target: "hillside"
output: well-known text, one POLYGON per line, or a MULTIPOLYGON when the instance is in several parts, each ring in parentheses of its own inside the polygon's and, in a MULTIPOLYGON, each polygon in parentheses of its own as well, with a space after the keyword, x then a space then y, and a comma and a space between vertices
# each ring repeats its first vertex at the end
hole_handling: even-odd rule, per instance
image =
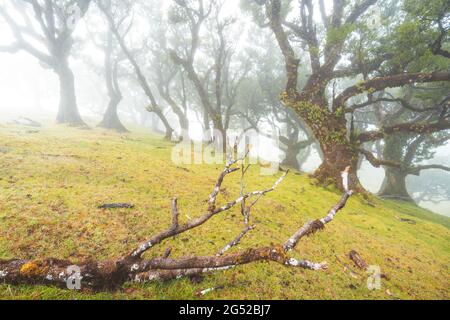
MULTIPOLYGON (((188 165, 180 167, 170 162, 171 144, 143 132, 121 135, 99 130, 82 130, 54 127, 35 130, 26 127, 0 127, 0 259, 53 257, 82 260, 90 258, 103 259, 120 256, 133 248, 141 241, 170 224, 170 199, 178 196, 182 222, 200 215, 222 167, 214 165, 188 165), (104 210, 96 208, 103 203, 126 202, 136 205, 133 209, 104 210)), ((122 291, 105 293, 79 293, 48 287, 37 287, 0 285, 0 299, 196 299, 195 292, 212 287, 225 286, 219 290, 208 293, 203 299, 450 299, 450 219, 402 202, 384 201, 371 197, 367 200, 355 195, 324 231, 302 241, 292 255, 318 262, 326 260, 330 268, 322 272, 288 268, 274 263, 256 263, 209 275, 200 283, 184 279, 163 283, 143 285, 128 284, 122 291), (378 265, 387 278, 383 278, 381 290, 368 291, 366 284, 367 274, 357 269, 346 255, 354 249, 371 265, 378 265), (414 220, 415 224, 404 222, 401 218, 414 220)), ((234 250, 283 242, 306 221, 324 216, 340 197, 339 192, 315 186, 306 175, 291 173, 275 191, 262 200, 252 212, 258 226, 234 250)), ((148 254, 161 256, 167 247, 171 247, 173 256, 196 254, 210 255, 215 253, 241 231, 240 212, 236 209, 213 218, 205 225, 158 246, 148 254)), ((276 177, 261 177, 256 167, 252 169, 247 180, 248 189, 259 189, 271 186, 276 177)), ((227 179, 220 199, 234 199, 239 192, 239 174, 227 179)))

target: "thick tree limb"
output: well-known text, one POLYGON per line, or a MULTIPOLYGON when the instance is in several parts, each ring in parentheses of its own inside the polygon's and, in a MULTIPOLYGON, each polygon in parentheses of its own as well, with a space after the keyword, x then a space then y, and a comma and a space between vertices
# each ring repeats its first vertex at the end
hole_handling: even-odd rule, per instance
POLYGON ((421 134, 426 133, 430 133, 450 129, 450 121, 439 121, 434 123, 418 122, 412 122, 383 127, 378 130, 364 132, 359 135, 356 140, 360 144, 366 142, 379 140, 384 138, 387 135, 403 132, 417 133, 421 134))
POLYGON ((373 92, 379 91, 387 88, 398 87, 408 84, 442 81, 450 81, 450 73, 440 72, 433 73, 425 73, 403 74, 376 78, 362 82, 354 86, 348 88, 338 96, 335 99, 333 105, 336 106, 343 106, 346 101, 352 97, 368 91, 373 92))
POLYGON ((430 164, 432 165, 421 165, 412 167, 407 170, 408 173, 410 174, 419 176, 422 170, 434 169, 438 169, 446 171, 450 171, 450 167, 442 165, 434 164, 430 164))
POLYGON ((393 167, 399 169, 400 169, 404 166, 399 162, 387 160, 382 160, 375 157, 372 152, 369 151, 362 148, 358 149, 358 151, 365 156, 365 157, 374 167, 378 168, 382 166, 386 166, 393 167))
MULTIPOLYGON (((442 48, 442 44, 445 38, 448 34, 448 30, 445 29, 442 23, 439 19, 438 24, 438 25, 440 32, 439 36, 431 46, 432 52, 437 55, 440 55, 447 58, 450 58, 450 53, 449 51, 442 48)), ((447 8, 448 10, 448 6, 447 4, 447 8)))
POLYGON ((345 22, 346 24, 350 24, 355 23, 357 19, 369 9, 372 5, 377 4, 375 3, 379 0, 365 0, 365 1, 356 6, 355 7, 351 13, 350 13, 345 22))
POLYGON ((282 27, 281 14, 281 0, 270 0, 266 2, 266 10, 268 17, 270 21, 270 26, 276 37, 277 41, 284 56, 286 69, 287 79, 286 92, 292 92, 297 90, 298 68, 300 61, 297 57, 296 59, 295 53, 290 43, 286 33, 282 27))
POLYGON ((379 102, 394 102, 398 103, 404 108, 411 111, 420 113, 425 112, 436 110, 439 110, 446 101, 445 100, 441 103, 436 106, 430 107, 418 107, 413 105, 404 99, 400 98, 385 98, 381 98, 373 99, 359 104, 355 104, 345 109, 345 112, 348 113, 354 112, 355 110, 364 108, 365 107, 372 105, 379 102))

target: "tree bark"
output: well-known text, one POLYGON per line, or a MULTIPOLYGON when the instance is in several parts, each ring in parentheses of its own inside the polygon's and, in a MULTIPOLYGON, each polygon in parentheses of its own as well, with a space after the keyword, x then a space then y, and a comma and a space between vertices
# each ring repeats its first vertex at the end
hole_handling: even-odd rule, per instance
POLYGON ((326 185, 329 184, 333 184, 342 190, 341 177, 341 173, 350 163, 351 169, 352 180, 354 190, 360 190, 361 188, 357 175, 358 161, 358 153, 353 150, 348 142, 330 142, 319 139, 320 144, 323 157, 323 161, 319 168, 314 172, 313 177, 319 180, 319 182, 326 185))
POLYGON ((121 98, 114 98, 112 99, 111 99, 108 105, 106 112, 105 112, 102 120, 99 124, 98 127, 114 130, 118 132, 129 132, 121 122, 118 116, 117 112, 117 108, 121 100, 121 98))
POLYGON ((380 197, 390 198, 402 200, 410 202, 414 202, 408 192, 406 188, 406 178, 407 174, 398 169, 390 167, 387 167, 385 171, 385 177, 382 184, 379 194, 380 197))
POLYGON ((60 99, 58 112, 56 121, 60 124, 67 124, 71 126, 83 127, 87 127, 86 123, 82 119, 79 113, 78 109, 76 96, 75 89, 75 85, 74 76, 72 71, 69 66, 67 61, 62 60, 58 65, 58 67, 55 71, 59 77, 60 91, 60 99))
POLYGON ((290 168, 292 168, 298 171, 300 168, 299 162, 297 158, 298 154, 299 154, 300 150, 299 148, 295 148, 288 146, 286 150, 285 151, 285 157, 281 164, 282 166, 286 166, 290 168))
POLYGON ((359 191, 363 190, 356 173, 358 166, 359 152, 347 136, 346 120, 343 112, 331 112, 326 104, 320 102, 325 100, 321 95, 313 95, 305 93, 303 95, 295 94, 289 94, 285 92, 282 96, 282 102, 287 106, 293 109, 309 128, 318 142, 323 156, 323 162, 313 175, 323 185, 333 184, 342 190, 342 182, 341 173, 346 167, 350 166, 350 173, 352 177, 353 189, 359 191))

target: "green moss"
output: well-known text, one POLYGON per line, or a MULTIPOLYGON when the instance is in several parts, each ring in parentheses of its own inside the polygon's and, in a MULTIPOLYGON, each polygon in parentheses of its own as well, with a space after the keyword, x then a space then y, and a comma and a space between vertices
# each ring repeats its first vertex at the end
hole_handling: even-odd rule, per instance
MULTIPOLYGON (((170 199, 178 196, 181 222, 197 217, 205 210, 205 202, 221 169, 221 165, 175 165, 170 160, 172 145, 142 132, 121 135, 95 129, 88 131, 56 127, 43 128, 40 133, 31 135, 18 128, 0 127, 0 145, 10 148, 10 152, 0 155, 0 259, 53 257, 80 261, 87 258, 108 259, 128 252, 144 239, 170 225, 170 199), (135 204, 135 209, 99 210, 97 205, 110 202, 128 202, 135 204)), ((351 198, 347 206, 324 231, 302 241, 292 255, 318 262, 327 261, 330 267, 325 272, 289 268, 273 263, 256 263, 209 275, 200 283, 192 283, 188 279, 143 285, 127 284, 122 291, 97 294, 67 291, 45 286, 36 287, 0 285, 0 299, 197 299, 194 292, 207 288, 224 285, 224 289, 212 292, 204 298, 212 299, 392 299, 387 290, 396 297, 416 299, 449 299, 448 264, 450 257, 450 241, 449 219, 402 202, 384 201, 371 197, 369 201, 357 196, 351 198), (336 258, 348 265, 353 265, 346 256, 350 250, 357 250, 368 264, 380 266, 382 272, 389 276, 389 280, 382 279, 382 290, 369 291, 366 286, 367 275, 361 270, 355 279, 336 258), (418 223, 413 225, 399 221, 397 217, 412 217, 418 223)), ((277 190, 261 200, 252 213, 257 228, 246 236, 233 252, 259 246, 283 243, 306 221, 323 217, 340 198, 339 192, 318 187, 305 175, 290 174, 277 190)), ((242 219, 237 209, 215 217, 206 224, 154 248, 148 256, 161 256, 167 247, 172 247, 172 257, 214 254, 241 231, 242 219)), ((247 187, 253 190, 270 187, 275 177, 260 176, 258 168, 254 167, 249 172, 247 187)), ((226 192, 220 195, 220 203, 233 199, 239 194, 239 174, 234 174, 225 181, 226 192)), ((25 271, 43 270, 29 265, 25 271)))

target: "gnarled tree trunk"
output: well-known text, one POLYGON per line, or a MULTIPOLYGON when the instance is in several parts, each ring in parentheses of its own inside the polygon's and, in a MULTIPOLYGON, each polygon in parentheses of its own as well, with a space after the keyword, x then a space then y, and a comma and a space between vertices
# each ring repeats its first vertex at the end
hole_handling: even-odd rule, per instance
POLYGON ((114 130, 118 132, 129 132, 121 122, 118 116, 117 112, 117 108, 121 100, 121 98, 117 97, 111 99, 108 105, 106 112, 105 112, 102 120, 99 124, 98 126, 103 128, 110 129, 114 130))
POLYGON ((352 176, 352 187, 356 190, 363 190, 356 175, 358 164, 359 154, 357 148, 353 146, 347 134, 346 120, 343 112, 337 111, 330 111, 328 106, 321 102, 325 101, 320 94, 316 96, 308 94, 301 95, 284 93, 282 96, 282 100, 285 105, 292 108, 308 126, 319 144, 323 157, 323 162, 313 175, 322 184, 333 184, 342 189, 342 182, 341 173, 350 165, 350 172, 352 176))
POLYGON ((113 35, 110 28, 107 33, 104 64, 105 72, 105 82, 110 100, 106 111, 101 122, 98 126, 103 128, 115 130, 119 132, 128 132, 128 131, 119 119, 117 111, 118 106, 122 100, 122 96, 118 78, 118 60, 113 58, 113 35))
POLYGON ((304 141, 300 142, 286 145, 285 153, 285 157, 281 164, 282 165, 297 170, 301 170, 302 163, 307 159, 310 153, 312 141, 304 141), (298 159, 300 155, 300 160, 298 159))
POLYGON ((341 173, 350 163, 352 176, 354 178, 354 188, 359 190, 360 184, 357 178, 356 171, 358 167, 358 155, 350 146, 347 142, 329 141, 324 141, 319 138, 321 149, 323 156, 323 162, 313 175, 316 178, 322 183, 327 184, 334 184, 341 188, 343 186, 340 184, 341 178, 341 173))
POLYGON ((406 185, 406 178, 407 174, 396 168, 387 167, 385 171, 385 177, 379 192, 379 196, 386 198, 390 198, 402 200, 410 202, 414 202, 407 190, 406 185))
POLYGON ((67 124, 72 126, 76 126, 87 127, 86 123, 82 119, 79 113, 78 109, 76 96, 75 89, 75 84, 74 75, 68 64, 68 63, 65 59, 61 59, 58 64, 58 66, 55 71, 59 78, 60 92, 60 99, 58 112, 56 121, 60 124, 67 124))
POLYGON ((300 170, 300 166, 297 157, 300 151, 300 149, 295 147, 296 146, 292 147, 288 146, 286 149, 285 153, 285 157, 281 164, 282 166, 286 166, 290 168, 292 168, 296 170, 300 170))

